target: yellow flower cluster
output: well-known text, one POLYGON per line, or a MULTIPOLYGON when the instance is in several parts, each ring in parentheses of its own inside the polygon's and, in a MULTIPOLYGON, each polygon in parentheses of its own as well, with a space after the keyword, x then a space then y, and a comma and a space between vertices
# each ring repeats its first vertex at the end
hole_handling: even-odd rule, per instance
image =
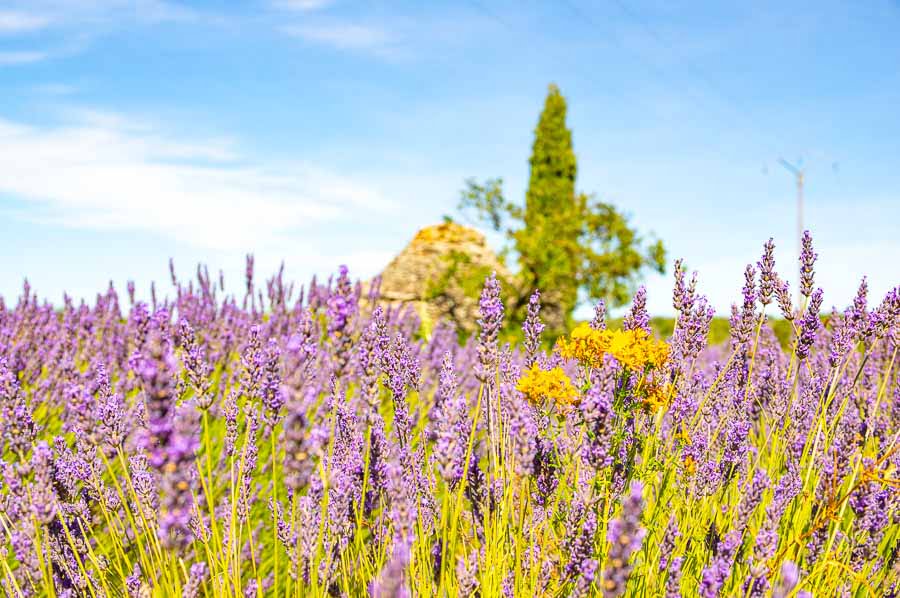
POLYGON ((660 408, 664 408, 668 405, 672 390, 671 385, 664 385, 650 384, 645 388, 644 395, 642 402, 643 406, 651 413, 656 413, 660 408))
POLYGON ((532 403, 539 404, 544 399, 548 399, 562 407, 568 406, 578 402, 579 396, 570 379, 560 367, 555 367, 548 371, 542 369, 535 363, 522 376, 515 387, 524 394, 532 403))
POLYGON ((669 355, 669 347, 664 341, 652 339, 644 330, 595 330, 587 323, 581 323, 572 333, 570 339, 560 339, 557 349, 560 355, 565 358, 574 358, 587 367, 601 367, 604 354, 610 354, 624 366, 633 371, 643 371, 645 367, 658 368, 665 364, 669 355))

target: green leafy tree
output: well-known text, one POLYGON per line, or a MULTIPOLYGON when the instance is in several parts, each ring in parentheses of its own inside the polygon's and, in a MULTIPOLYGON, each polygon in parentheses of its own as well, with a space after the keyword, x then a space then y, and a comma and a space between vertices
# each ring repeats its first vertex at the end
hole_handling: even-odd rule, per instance
POLYGON ((504 233, 509 242, 503 253, 514 253, 518 261, 520 291, 512 312, 520 317, 532 288, 539 288, 542 293, 544 319, 552 331, 560 332, 567 326, 580 299, 605 300, 616 306, 627 301, 645 269, 664 271, 665 251, 661 241, 645 241, 630 224, 627 217, 610 204, 576 191, 577 161, 572 144, 572 135, 566 124, 567 103, 556 85, 551 85, 537 126, 530 161, 530 177, 523 207, 505 198, 500 177, 481 183, 468 179, 461 195, 460 210, 465 213, 474 213, 478 220, 496 231, 504 233))

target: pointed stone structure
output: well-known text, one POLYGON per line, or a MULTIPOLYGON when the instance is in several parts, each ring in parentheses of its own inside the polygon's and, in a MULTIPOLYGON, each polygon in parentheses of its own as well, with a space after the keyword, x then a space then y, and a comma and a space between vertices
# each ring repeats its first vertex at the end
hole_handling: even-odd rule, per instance
POLYGON ((479 295, 485 277, 494 271, 505 286, 511 283, 512 276, 506 267, 488 245, 483 234, 474 229, 452 222, 446 222, 419 230, 412 240, 387 266, 381 274, 380 293, 382 301, 392 304, 412 304, 423 319, 432 321, 449 320, 462 331, 471 333, 477 329, 479 295))

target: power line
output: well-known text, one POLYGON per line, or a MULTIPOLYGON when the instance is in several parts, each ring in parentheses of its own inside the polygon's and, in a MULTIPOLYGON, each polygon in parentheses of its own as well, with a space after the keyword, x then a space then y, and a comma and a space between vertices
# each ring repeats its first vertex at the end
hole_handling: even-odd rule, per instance
POLYGON ((514 29, 508 22, 493 11, 486 7, 483 3, 478 0, 467 0, 468 3, 487 16, 500 24, 511 32, 515 33, 514 29))
MULTIPOLYGON (((711 78, 690 62, 686 60, 680 60, 681 65, 687 68, 691 75, 698 80, 722 102, 757 131, 763 133, 770 142, 774 142, 778 147, 783 149, 780 139, 769 131, 765 131, 739 100, 725 91, 711 78)), ((641 28, 658 44, 674 55, 678 55, 678 48, 667 40, 652 27, 649 22, 636 11, 620 0, 611 0, 622 13, 641 28)), ((591 27, 599 31, 602 27, 597 21, 570 0, 557 0, 567 7, 580 20, 591 27)), ((672 81, 672 76, 659 66, 640 55, 623 44, 619 43, 620 47, 632 54, 661 79, 672 81)), ((679 87, 678 92, 687 94, 702 104, 709 99, 699 95, 689 88, 679 87)), ((669 82, 670 87, 676 87, 669 82)))

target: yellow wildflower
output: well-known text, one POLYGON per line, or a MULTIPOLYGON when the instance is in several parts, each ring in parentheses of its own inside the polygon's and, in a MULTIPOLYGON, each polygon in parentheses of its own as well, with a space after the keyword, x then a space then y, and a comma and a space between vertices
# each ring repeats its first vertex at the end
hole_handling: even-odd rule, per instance
POLYGON ((560 366, 555 367, 548 371, 540 368, 536 363, 522 375, 517 384, 516 388, 523 393, 532 403, 539 403, 544 399, 548 399, 560 406, 567 406, 576 403, 579 399, 578 394, 571 381, 560 366))
POLYGON ((627 330, 615 332, 613 338, 610 348, 610 352, 619 363, 631 370, 638 371, 643 370, 647 360, 646 344, 644 338, 645 334, 643 331, 627 330))
POLYGON ((557 350, 562 357, 576 359, 583 365, 589 367, 598 367, 602 365, 603 355, 608 353, 627 368, 633 371, 643 371, 646 367, 659 368, 666 364, 669 354, 669 347, 664 341, 651 338, 644 330, 593 330, 588 323, 582 323, 574 329, 569 339, 559 339, 557 350))
POLYGON ((646 390, 646 394, 643 401, 643 405, 652 413, 656 413, 661 408, 666 407, 669 401, 669 397, 671 392, 671 385, 659 385, 651 384, 646 390))
POLYGON ((690 475, 692 475, 696 472, 697 466, 696 462, 692 456, 688 455, 684 460, 684 468, 686 472, 690 475))
POLYGON ((612 334, 607 330, 595 330, 587 323, 582 323, 575 328, 571 334, 571 340, 561 338, 558 343, 558 352, 562 357, 575 359, 584 365, 590 367, 601 367, 603 355, 609 350, 612 334))
POLYGON ((668 360, 669 356, 669 346, 665 341, 661 340, 647 339, 647 361, 650 366, 654 368, 660 368, 664 366, 668 360))

